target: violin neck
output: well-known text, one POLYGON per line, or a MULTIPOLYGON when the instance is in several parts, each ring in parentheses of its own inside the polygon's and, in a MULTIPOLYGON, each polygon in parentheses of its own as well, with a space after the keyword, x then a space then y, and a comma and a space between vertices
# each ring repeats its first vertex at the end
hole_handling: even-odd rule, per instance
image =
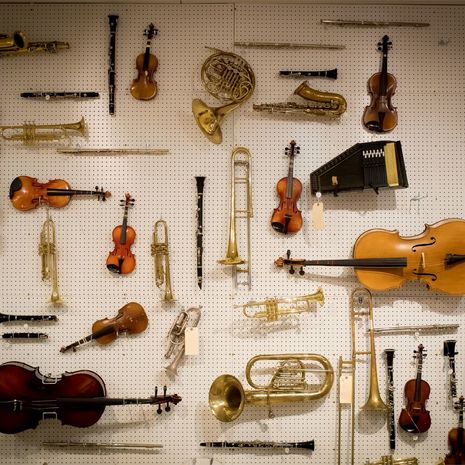
POLYGON ((146 45, 146 47, 144 57, 144 70, 147 70, 149 65, 150 57, 151 45, 151 41, 152 40, 148 39, 146 45))
POLYGON ((423 359, 421 354, 420 353, 418 360, 417 374, 416 378, 415 391, 415 401, 420 401, 421 395, 420 397, 421 391, 422 370, 423 359))
POLYGON ((56 399, 58 404, 63 405, 99 406, 116 405, 136 405, 149 404, 160 403, 164 402, 163 398, 159 398, 159 402, 150 398, 109 398, 105 397, 83 398, 60 398, 56 399))
POLYGON ((114 326, 110 324, 98 331, 92 333, 92 334, 85 337, 67 346, 61 348, 59 352, 65 352, 71 349, 75 350, 75 348, 79 346, 87 343, 91 341, 115 332, 114 326))
POLYGON ((288 175, 287 182, 286 197, 288 198, 292 198, 293 183, 293 179, 294 161, 295 156, 292 152, 289 156, 289 162, 288 175))
POLYGON ((123 245, 126 243, 127 223, 129 206, 127 205, 126 204, 124 211, 123 219, 122 228, 120 239, 120 244, 124 244, 123 245))
POLYGON ((386 47, 386 51, 383 52, 382 67, 380 79, 380 96, 386 96, 387 92, 387 71, 388 55, 388 51, 386 47))
POLYGON ((302 262, 302 266, 346 266, 366 268, 402 268, 407 266, 407 257, 399 257, 397 258, 375 258, 353 259, 320 260, 306 260, 302 262))
POLYGON ((48 188, 47 191, 47 196, 62 196, 83 195, 97 195, 101 194, 97 191, 81 190, 55 189, 57 188, 48 188))

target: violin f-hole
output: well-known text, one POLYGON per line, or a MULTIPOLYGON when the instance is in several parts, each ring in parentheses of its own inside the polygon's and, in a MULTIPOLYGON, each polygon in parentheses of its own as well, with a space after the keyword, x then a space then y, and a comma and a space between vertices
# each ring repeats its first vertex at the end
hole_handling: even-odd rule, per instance
POLYGON ((417 244, 411 247, 411 249, 413 252, 417 252, 416 248, 423 247, 433 246, 436 242, 436 238, 434 237, 430 237, 430 241, 432 242, 426 243, 417 244))

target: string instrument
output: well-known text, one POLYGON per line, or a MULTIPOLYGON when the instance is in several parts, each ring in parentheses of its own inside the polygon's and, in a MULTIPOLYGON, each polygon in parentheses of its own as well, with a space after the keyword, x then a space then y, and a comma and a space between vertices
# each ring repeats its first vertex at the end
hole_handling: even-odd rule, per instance
POLYGON ((153 77, 158 65, 158 61, 155 55, 150 53, 151 47, 151 41, 158 31, 152 23, 144 30, 144 36, 147 36, 146 48, 144 53, 138 55, 136 59, 136 69, 138 70, 138 74, 137 78, 133 80, 131 88, 131 93, 133 97, 139 100, 149 100, 154 98, 157 93, 157 84, 153 77))
POLYGON ((392 43, 386 34, 378 44, 378 50, 382 51, 383 58, 381 71, 372 75, 368 81, 368 91, 371 96, 371 100, 370 105, 366 107, 363 116, 363 124, 368 130, 383 133, 391 131, 397 126, 398 117, 396 108, 391 105, 391 96, 394 95, 397 84, 396 78, 391 74, 387 72, 388 51, 392 45, 392 43))
POLYGON ((461 396, 458 403, 459 413, 459 418, 458 427, 451 429, 448 434, 448 441, 450 452, 446 456, 444 461, 444 465, 454 465, 465 464, 465 431, 463 427, 463 420, 464 398, 465 397, 461 396))
POLYGON ((19 176, 12 181, 9 191, 9 197, 15 209, 26 211, 34 209, 41 205, 47 205, 54 208, 61 208, 66 206, 70 201, 72 196, 79 195, 87 195, 94 196, 99 200, 105 200, 112 195, 111 193, 100 188, 96 187, 94 191, 90 190, 73 190, 67 181, 60 179, 51 180, 46 183, 41 183, 36 180, 38 179, 27 176, 19 176))
POLYGON ((431 419, 429 411, 425 407, 425 402, 429 397, 430 391, 430 387, 428 383, 422 379, 422 370, 423 360, 426 355, 424 352, 424 347, 421 343, 418 347, 418 351, 414 351, 414 356, 417 360, 417 372, 416 379, 409 380, 405 385, 404 390, 404 394, 408 402, 406 407, 402 409, 399 419, 399 425, 405 432, 417 434, 427 432, 431 425, 431 419))
POLYGON ((95 321, 92 326, 92 334, 69 345, 61 348, 60 352, 65 352, 71 349, 75 351, 78 346, 86 343, 95 340, 100 344, 105 345, 111 343, 118 337, 120 333, 136 334, 142 332, 147 328, 148 324, 147 316, 142 306, 135 302, 131 302, 122 307, 114 318, 105 318, 95 321))
POLYGON ((291 259, 289 249, 286 258, 280 257, 275 261, 276 266, 281 267, 289 264, 291 274, 295 273, 294 265, 300 267, 299 274, 304 275, 304 266, 350 266, 355 268, 355 273, 359 281, 366 287, 375 291, 381 291, 394 288, 398 288, 407 281, 411 280, 420 281, 426 284, 427 288, 441 291, 453 295, 465 295, 465 219, 445 219, 432 225, 425 225, 424 231, 418 235, 406 237, 400 235, 397 230, 372 229, 365 232, 357 239, 353 248, 352 259, 330 260, 321 260, 291 259))
POLYGON ((87 370, 67 372, 57 377, 45 376, 39 372, 39 368, 18 362, 8 362, 0 365, 0 432, 6 434, 13 434, 36 428, 39 422, 44 419, 55 418, 60 420, 63 425, 69 425, 82 428, 91 426, 99 420, 107 405, 132 405, 151 404, 158 405, 157 413, 162 413, 161 405, 166 404, 165 411, 171 411, 170 403, 175 405, 183 399, 176 394, 166 396, 166 385, 162 395, 158 397, 158 389, 155 387, 155 395, 148 398, 106 398, 106 388, 103 380, 97 373, 87 370))
POLYGON ((271 220, 271 225, 275 231, 285 234, 298 232, 302 226, 302 217, 301 212, 297 207, 297 203, 300 198, 302 190, 302 184, 300 180, 293 177, 294 161, 295 155, 299 153, 301 147, 296 147, 296 141, 291 141, 288 148, 286 147, 285 152, 289 157, 289 161, 288 176, 280 179, 277 184, 277 193, 280 199, 280 204, 274 211, 271 220))
POLYGON ((127 274, 132 272, 136 266, 135 257, 131 251, 130 248, 134 242, 136 235, 135 230, 127 224, 128 213, 129 207, 133 206, 135 200, 131 196, 128 192, 125 195, 125 199, 120 200, 120 205, 124 207, 123 223, 113 229, 112 236, 115 247, 109 254, 107 258, 106 265, 109 271, 119 274, 127 274))

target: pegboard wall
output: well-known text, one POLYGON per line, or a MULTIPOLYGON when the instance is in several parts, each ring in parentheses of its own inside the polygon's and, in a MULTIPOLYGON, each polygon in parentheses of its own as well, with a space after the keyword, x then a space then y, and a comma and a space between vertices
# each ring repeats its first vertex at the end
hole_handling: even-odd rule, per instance
MULTIPOLYGON (((56 324, 2 325, 1 331, 45 331, 50 337, 43 343, 2 342, 1 363, 16 360, 38 367, 45 375, 85 369, 96 371, 105 381, 109 397, 148 397, 156 384, 180 395, 184 400, 168 414, 156 415, 154 406, 108 407, 98 424, 82 430, 53 421, 43 421, 36 430, 0 437, 1 464, 79 464, 90 461, 101 464, 189 464, 197 457, 213 457, 216 464, 325 464, 337 462, 337 388, 321 401, 275 406, 275 419, 267 419, 267 408, 248 406, 238 421, 223 425, 208 412, 208 390, 216 375, 230 373, 243 381, 246 362, 257 353, 312 352, 328 357, 336 371, 339 357, 350 358, 349 295, 359 285, 351 269, 317 269, 301 277, 274 268, 273 260, 290 248, 295 256, 311 258, 347 258, 358 235, 371 228, 398 229, 402 235, 417 235, 425 226, 446 218, 463 217, 464 138, 465 134, 464 7, 293 5, 40 5, 0 5, 0 32, 24 31, 32 41, 68 41, 71 49, 57 53, 2 58, 0 70, 0 125, 74 123, 84 116, 88 127, 86 139, 72 137, 72 144, 87 147, 169 148, 167 155, 83 156, 57 154, 55 144, 42 144, 29 148, 14 142, 1 141, 1 312, 9 314, 58 314, 56 324), (320 232, 311 227, 310 173, 354 144, 382 139, 401 140, 410 187, 404 190, 348 193, 324 198, 326 228, 320 232), (90 189, 99 184, 113 193, 106 203, 74 198, 66 208, 51 211, 56 227, 59 286, 65 304, 57 309, 49 305, 50 287, 41 281, 38 247, 40 229, 47 215, 44 207, 23 214, 12 207, 7 195, 11 180, 22 174, 44 181, 63 177, 76 189, 90 189), (257 76, 254 97, 223 120, 223 144, 213 145, 200 132, 191 114, 191 100, 199 97, 216 107, 218 103, 202 87, 199 69, 210 54, 205 45, 237 52, 247 60, 257 76), (248 147, 252 155, 254 217, 252 221, 252 289, 233 292, 230 270, 216 263, 226 252, 228 232, 231 149, 236 145, 248 147), (311 79, 311 87, 344 95, 348 103, 347 111, 337 120, 254 112, 251 104, 287 101, 301 81, 278 77, 279 69, 337 69, 338 80, 311 79), (398 108, 399 124, 391 134, 382 136, 367 132, 360 123, 363 110, 369 101, 365 83, 381 64, 375 44, 387 33, 393 42, 389 66, 399 83, 392 103, 398 108), (301 148, 293 173, 305 184, 300 204, 305 224, 300 233, 285 238, 271 230, 270 215, 279 202, 274 192, 277 181, 288 173, 284 148, 293 138, 301 148), (324 289, 326 305, 308 314, 263 327, 245 320, 235 305, 268 297, 295 296, 315 292, 320 285, 324 289), (114 316, 119 308, 133 300, 144 306, 149 318, 149 329, 136 336, 121 337, 106 347, 91 342, 74 353, 60 353, 59 348, 89 334, 94 320, 114 316), (175 380, 164 373, 165 335, 181 308, 201 305, 200 355, 185 359, 175 380), (111 276, 104 263, 112 247, 111 232, 121 221, 122 211, 117 202, 128 190, 136 200, 128 220, 138 233, 133 249, 138 262, 135 272, 126 276, 111 276), (135 101, 128 89, 136 75, 135 57, 144 50, 143 31, 151 21, 160 30, 152 45, 160 64, 157 71, 158 95, 152 102, 135 101), (154 282, 154 265, 150 250, 153 226, 160 217, 168 221, 172 283, 177 303, 165 305, 154 282), (308 455, 256 449, 241 451, 199 448, 199 442, 253 440, 273 441, 315 440, 316 450, 308 455), (162 443, 160 452, 54 449, 42 446, 43 440, 162 443), (206 176, 204 199, 204 284, 199 291, 196 278, 196 176, 206 176), (119 14, 116 36, 116 114, 109 116, 107 82, 109 34, 108 14, 119 14), (344 50, 272 49, 234 48, 234 41, 345 44, 344 50), (31 101, 19 98, 25 91, 99 91, 100 100, 31 101), (428 22, 426 28, 321 26, 320 19, 428 22)), ((447 453, 447 432, 458 422, 448 397, 448 363, 442 352, 444 339, 457 339, 458 393, 463 392, 465 318, 462 298, 427 291, 418 283, 408 283, 400 289, 373 295, 376 326, 460 323, 456 334, 397 335, 376 337, 379 382, 385 398, 386 372, 383 349, 394 347, 395 407, 397 418, 403 405, 403 385, 416 374, 412 351, 422 342, 428 351, 423 373, 430 386, 431 430, 415 438, 398 430, 396 457, 416 456, 421 464, 433 465, 447 453)), ((379 415, 361 414, 356 410, 356 463, 375 461, 389 453, 388 431, 379 415)), ((366 399, 368 363, 357 366, 357 407, 366 399)), ((343 463, 349 463, 350 425, 347 409, 342 412, 343 463)))

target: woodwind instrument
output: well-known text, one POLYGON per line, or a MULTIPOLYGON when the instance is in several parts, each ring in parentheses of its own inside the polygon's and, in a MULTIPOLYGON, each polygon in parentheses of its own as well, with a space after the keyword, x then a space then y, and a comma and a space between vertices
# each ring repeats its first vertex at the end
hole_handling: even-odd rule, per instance
POLYGON ((0 323, 6 322, 25 321, 57 321, 57 315, 12 315, 0 313, 0 323))
POLYGON ((155 279, 156 285, 159 289, 164 282, 165 285, 165 292, 163 298, 164 302, 170 302, 175 301, 172 290, 170 270, 169 247, 168 229, 166 221, 160 219, 154 224, 153 241, 151 248, 151 253, 155 261, 155 279), (163 227, 163 241, 159 237, 159 227, 163 227))
POLYGON ((205 176, 196 176, 197 192, 197 203, 196 216, 197 222, 196 241, 197 253, 196 251, 197 267, 197 282, 199 289, 202 289, 203 275, 203 195, 205 176))
POLYGON ((246 48, 273 48, 282 49, 291 48, 318 49, 322 49, 339 50, 347 48, 343 45, 324 44, 318 43, 313 44, 309 43, 289 43, 267 42, 241 42, 235 41, 234 44, 236 46, 246 48))
POLYGON ((377 335, 389 334, 404 333, 411 333, 420 334, 424 332, 451 332, 455 331, 459 328, 460 324, 434 324, 430 325, 406 326, 398 326, 382 328, 374 328, 374 333, 377 335))
POLYGON ((30 332, 10 332, 8 333, 3 333, 2 336, 3 339, 9 339, 7 340, 16 339, 27 339, 36 340, 34 339, 43 340, 48 339, 48 335, 44 333, 30 332))
POLYGON ((337 69, 331 69, 333 70, 315 71, 305 71, 285 70, 281 70, 279 73, 280 76, 284 76, 296 78, 305 77, 324 77, 333 79, 337 79, 337 69))
POLYGON ((20 94, 21 98, 46 100, 65 99, 92 99, 99 98, 99 92, 24 92, 20 94))
POLYGON ((159 444, 144 443, 119 443, 87 442, 83 442, 69 441, 63 442, 47 441, 42 443, 43 446, 52 447, 73 447, 99 449, 113 448, 116 449, 148 449, 163 448, 163 445, 159 444))
POLYGON ((119 15, 109 15, 110 36, 109 57, 110 62, 108 71, 109 83, 109 111, 110 115, 114 115, 115 111, 115 95, 116 71, 115 69, 116 65, 115 61, 116 53, 116 32, 119 15))
POLYGON ((396 448, 396 426, 395 415, 394 392, 395 389, 394 384, 393 362, 395 349, 385 349, 386 359, 388 374, 388 405, 389 407, 388 424, 389 431, 390 449, 393 450, 396 448))
POLYGON ((382 456, 380 460, 375 462, 371 462, 367 460, 364 465, 418 465, 418 461, 415 457, 411 457, 402 459, 394 459, 393 456, 382 456))
POLYGON ((455 355, 459 354, 455 350, 456 340, 445 340, 443 350, 443 355, 448 357, 449 371, 449 396, 455 408, 457 405, 457 381, 456 376, 455 355))
POLYGON ((101 155, 120 155, 118 154, 127 155, 164 155, 169 153, 169 149, 157 148, 86 148, 82 147, 68 148, 62 147, 64 148, 57 148, 57 152, 64 154, 101 155))
POLYGON ((314 450, 314 442, 313 440, 301 442, 280 442, 262 441, 257 440, 253 441, 235 441, 231 442, 227 441, 215 442, 208 442, 200 443, 200 446, 204 447, 223 448, 262 448, 283 449, 286 454, 290 452, 290 449, 301 449, 314 450))
POLYGON ((411 22, 389 21, 367 21, 365 20, 359 21, 341 20, 337 20, 321 19, 321 24, 329 25, 344 26, 350 26, 373 27, 426 27, 430 25, 430 23, 418 22, 411 22))
POLYGON ((31 53, 38 53, 42 52, 55 53, 59 50, 64 49, 69 49, 69 44, 66 42, 52 41, 48 42, 42 41, 30 42, 26 35, 20 31, 16 31, 11 37, 6 34, 0 34, 0 57, 8 56, 15 55, 13 56, 31 53))

